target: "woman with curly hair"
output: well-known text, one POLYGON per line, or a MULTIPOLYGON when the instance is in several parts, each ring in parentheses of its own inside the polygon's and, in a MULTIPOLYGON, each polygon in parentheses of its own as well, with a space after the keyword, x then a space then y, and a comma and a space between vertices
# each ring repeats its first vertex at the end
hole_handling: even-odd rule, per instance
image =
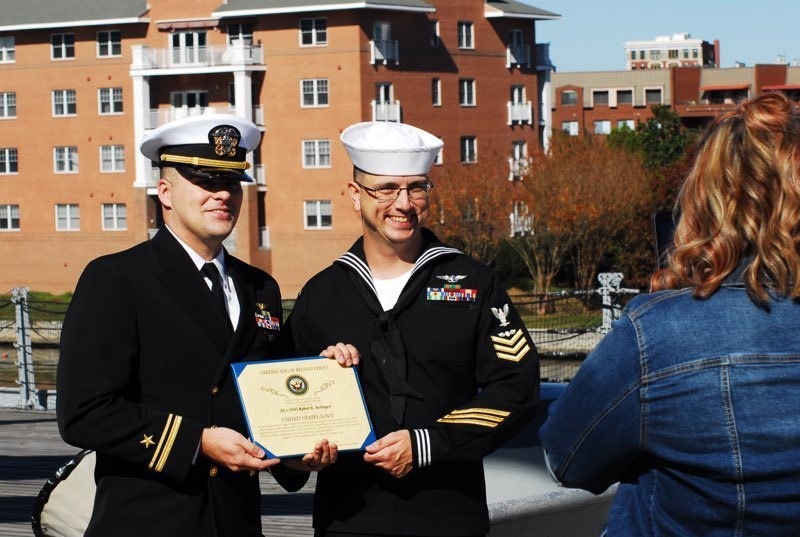
POLYGON ((667 267, 652 276, 652 293, 635 297, 553 406, 540 434, 552 472, 561 484, 598 493, 619 482, 607 524, 607 536, 800 536, 800 257, 800 119, 796 104, 780 93, 766 93, 717 118, 698 140, 694 164, 682 187, 675 212, 677 223, 667 267))

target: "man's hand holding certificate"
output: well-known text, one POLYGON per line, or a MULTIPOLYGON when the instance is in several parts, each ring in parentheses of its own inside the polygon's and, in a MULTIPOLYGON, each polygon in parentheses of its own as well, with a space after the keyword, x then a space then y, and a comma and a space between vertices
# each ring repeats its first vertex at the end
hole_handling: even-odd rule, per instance
POLYGON ((306 454, 322 439, 326 439, 341 451, 362 449, 376 439, 374 434, 355 369, 341 366, 336 359, 317 357, 238 363, 231 364, 247 422, 253 442, 262 447, 270 458, 300 456, 306 454))

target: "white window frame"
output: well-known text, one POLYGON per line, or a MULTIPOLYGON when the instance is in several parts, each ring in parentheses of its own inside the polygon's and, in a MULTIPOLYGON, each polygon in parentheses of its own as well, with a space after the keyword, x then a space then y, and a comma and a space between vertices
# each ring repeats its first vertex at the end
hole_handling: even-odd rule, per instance
POLYGON ((474 164, 478 162, 478 153, 477 136, 462 136, 460 140, 460 144, 461 164, 474 164))
POLYGON ((0 63, 15 63, 15 37, 12 35, 5 36, 0 36, 0 63))
POLYGON ((430 20, 431 28, 430 44, 431 48, 441 48, 441 41, 440 24, 438 20, 430 20))
POLYGON ((642 101, 644 104, 644 106, 650 106, 654 104, 664 104, 664 90, 663 86, 646 86, 642 88, 642 101), (660 93, 660 99, 658 103, 651 103, 647 101, 647 91, 658 90, 660 93))
POLYGON ((443 154, 444 150, 444 146, 442 146, 439 151, 438 151, 433 163, 435 165, 440 165, 444 164, 444 156, 443 154))
POLYGON ((227 42, 230 46, 236 40, 240 40, 247 46, 252 46, 253 42, 253 25, 249 23, 231 23, 233 24, 228 24, 226 28, 227 42))
POLYGON ((170 102, 172 107, 177 108, 187 107, 188 108, 198 108, 203 109, 208 107, 208 90, 183 90, 170 92, 170 102), (193 104, 189 105, 189 101, 193 101, 193 104))
POLYGON ((168 46, 170 53, 170 60, 173 65, 197 64, 203 62, 208 54, 208 44, 207 33, 204 29, 194 31, 179 31, 168 34, 168 46))
POLYGON ((54 206, 55 222, 55 230, 61 232, 73 232, 80 231, 80 208, 78 204, 57 204, 54 206), (63 211, 63 215, 59 213, 63 211))
POLYGON ((323 230, 332 229, 332 200, 305 200, 303 203, 303 217, 304 229, 309 230, 323 230), (323 217, 328 216, 330 223, 326 225, 323 222, 323 217), (309 225, 309 218, 313 218, 316 220, 316 224, 309 225), (329 214, 325 215, 323 212, 323 207, 328 207, 329 214))
POLYGON ((622 128, 620 127, 626 126, 631 130, 635 130, 636 126, 636 121, 633 119, 621 119, 617 121, 617 128, 622 128))
POLYGON ((300 18, 298 24, 298 40, 300 47, 310 47, 327 46, 328 42, 327 35, 327 17, 315 17, 311 18, 300 18), (310 22, 310 28, 304 31, 303 24, 304 22, 310 22), (310 42, 304 44, 304 36, 306 35, 310 36, 310 42), (325 28, 318 28, 318 22, 322 22, 325 28))
POLYGON ((97 32, 96 43, 96 50, 97 58, 116 58, 122 56, 122 32, 119 30, 102 30, 97 32))
POLYGON ((611 120, 595 120, 594 123, 594 131, 593 129, 594 134, 602 135, 606 135, 610 134, 611 130, 611 120))
POLYGON ((0 168, 0 175, 18 175, 18 148, 12 147, 4 148, 0 147, 0 164, 3 168, 0 168))
POLYGON ((50 54, 51 52, 51 61, 66 61, 75 59, 75 37, 74 33, 56 33, 51 35, 50 54), (58 37, 62 42, 58 44, 55 42, 58 37), (71 37, 71 43, 67 43, 70 39, 66 39, 71 37), (60 51, 58 56, 56 55, 56 51, 60 51))
POLYGON ((562 90, 560 98, 560 106, 577 106, 578 102, 578 92, 575 90, 562 90), (565 103, 563 98, 567 95, 574 95, 574 102, 570 103, 570 102, 565 103))
POLYGON ((330 106, 329 82, 327 78, 315 78, 311 79, 300 79, 300 100, 301 108, 317 108, 330 106), (313 103, 306 104, 306 95, 311 95, 313 103), (322 104, 320 97, 324 95, 325 102, 322 104), (305 91, 309 87, 311 91, 305 91), (324 91, 320 88, 324 86, 324 91))
POLYGON ((101 205, 101 213, 102 231, 127 231, 127 211, 126 204, 122 203, 105 203, 101 205), (107 209, 110 213, 108 216, 106 215, 107 209), (106 225, 109 221, 111 225, 106 225))
POLYGON ((20 208, 18 204, 0 204, 0 232, 11 232, 20 231, 21 228, 20 223, 20 208))
POLYGON ((608 88, 591 88, 591 106, 594 107, 599 105, 611 107, 616 106, 616 95, 614 91, 608 88), (604 92, 607 96, 607 103, 599 103, 599 104, 595 102, 595 94, 604 92))
POLYGON ((75 89, 65 89, 63 90, 52 90, 51 94, 52 98, 52 117, 73 117, 77 115, 77 93, 75 89), (57 110, 59 106, 62 107, 63 112, 59 114, 57 110), (71 107, 73 111, 69 111, 71 107))
POLYGON ((58 146, 54 148, 54 173, 59 174, 77 174, 79 169, 78 150, 76 146, 58 146), (58 169, 60 165, 63 169, 58 169))
POLYGON ((101 173, 121 173, 125 171, 125 158, 124 145, 101 145, 99 148, 100 170, 101 173))
POLYGON ((11 119, 17 117, 16 110, 17 112, 17 107, 16 92, 0 92, 0 119, 11 119))
POLYGON ((123 114, 123 89, 120 87, 116 87, 112 88, 98 88, 98 115, 118 115, 123 114), (103 111, 104 104, 108 106, 109 111, 103 111))
POLYGON ((460 49, 475 49, 474 23, 470 21, 458 21, 457 25, 458 47, 460 49))
POLYGON ((441 79, 437 77, 431 78, 431 92, 432 106, 437 107, 442 106, 442 100, 441 79))
POLYGON ((571 121, 562 121, 561 126, 561 130, 568 133, 571 136, 578 136, 579 132, 580 126, 578 121, 573 120, 571 121))
POLYGON ((476 83, 475 79, 459 79, 459 103, 461 107, 472 107, 476 106, 476 83))
POLYGON ((329 139, 310 139, 308 140, 302 140, 302 167, 305 169, 331 168, 331 143, 329 139))
POLYGON ((635 89, 632 87, 626 87, 624 88, 617 88, 615 91, 615 106, 623 105, 627 106, 628 105, 633 106, 635 101, 635 89), (625 92, 629 92, 631 97, 630 103, 621 103, 619 98, 620 94, 625 92))

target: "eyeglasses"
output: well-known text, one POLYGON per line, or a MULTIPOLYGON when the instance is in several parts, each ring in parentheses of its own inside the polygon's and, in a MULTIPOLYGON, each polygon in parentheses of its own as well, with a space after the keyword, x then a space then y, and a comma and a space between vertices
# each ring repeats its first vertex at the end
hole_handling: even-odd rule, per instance
POLYGON ((408 184, 406 187, 388 186, 382 186, 374 188, 366 186, 357 181, 354 182, 367 192, 380 203, 391 203, 398 199, 402 190, 406 190, 408 196, 411 201, 420 201, 427 200, 434 185, 428 180, 408 184))

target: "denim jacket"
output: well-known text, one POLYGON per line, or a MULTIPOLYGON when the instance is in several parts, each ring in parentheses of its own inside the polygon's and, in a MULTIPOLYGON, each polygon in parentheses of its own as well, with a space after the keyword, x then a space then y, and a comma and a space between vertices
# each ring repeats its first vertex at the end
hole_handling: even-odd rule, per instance
POLYGON ((553 473, 562 484, 599 493, 615 482, 620 482, 607 524, 609 537, 658 536, 800 536, 800 304, 784 298, 770 300, 768 309, 759 307, 749 299, 743 284, 727 283, 708 299, 694 299, 690 289, 659 292, 635 297, 554 404, 539 434, 553 473))

